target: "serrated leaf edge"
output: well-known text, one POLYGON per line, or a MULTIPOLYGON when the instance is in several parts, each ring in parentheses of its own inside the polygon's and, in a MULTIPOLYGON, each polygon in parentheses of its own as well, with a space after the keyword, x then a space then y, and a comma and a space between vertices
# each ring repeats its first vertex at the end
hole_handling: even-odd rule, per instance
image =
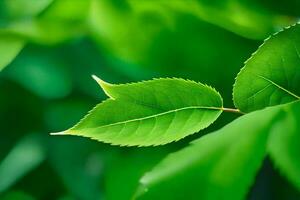
POLYGON ((253 58, 260 50, 266 43, 267 42, 271 39, 275 37, 280 33, 285 31, 298 25, 300 25, 300 21, 298 22, 296 22, 296 23, 286 27, 284 27, 280 30, 272 34, 264 40, 262 44, 258 47, 256 51, 252 53, 250 57, 244 62, 243 66, 240 70, 235 78, 235 81, 233 85, 232 96, 232 100, 235 106, 236 108, 237 106, 235 100, 234 101, 235 97, 234 89, 237 82, 237 79, 241 73, 245 70, 245 68, 249 61, 253 59, 253 58))
MULTIPOLYGON (((77 131, 71 130, 76 128, 79 124, 91 115, 94 110, 98 106, 103 103, 110 100, 114 101, 115 99, 111 96, 107 90, 107 88, 112 86, 115 85, 127 85, 138 84, 147 82, 151 81, 172 80, 178 80, 188 82, 195 84, 199 84, 202 86, 206 87, 214 92, 219 96, 221 101, 222 107, 196 106, 192 106, 175 109, 164 112, 154 115, 152 115, 140 118, 118 122, 102 126, 96 127, 98 128, 103 127, 107 127, 134 121, 142 120, 159 116, 183 110, 190 109, 198 109, 219 110, 220 112, 217 118, 220 116, 223 111, 223 101, 222 97, 218 91, 214 88, 208 85, 187 79, 177 78, 176 77, 170 78, 154 78, 150 80, 145 80, 134 83, 118 84, 111 84, 104 81, 95 75, 92 75, 92 77, 100 86, 104 92, 109 98, 103 101, 92 108, 76 125, 71 128, 64 131, 54 133, 50 133, 50 135, 73 135, 78 136, 85 137, 105 143, 118 146, 125 147, 138 146, 136 147, 157 146, 164 145, 170 143, 172 143, 170 142, 161 143, 157 144, 149 145, 142 145, 126 144, 122 144, 110 142, 103 141, 96 138, 80 134, 79 135, 77 131)), ((179 138, 173 141, 172 142, 176 142, 186 137, 195 133, 197 132, 195 132, 180 138, 179 138)), ((215 120, 209 124, 201 130, 205 129, 206 128, 212 124, 215 120)))

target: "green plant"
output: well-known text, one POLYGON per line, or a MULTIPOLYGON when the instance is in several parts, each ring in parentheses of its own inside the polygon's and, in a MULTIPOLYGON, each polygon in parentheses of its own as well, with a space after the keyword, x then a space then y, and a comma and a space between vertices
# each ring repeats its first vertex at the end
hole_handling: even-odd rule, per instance
POLYGON ((168 156, 152 170, 143 176, 134 198, 143 199, 227 199, 235 200, 244 199, 264 158, 269 155, 277 167, 296 188, 300 189, 300 129, 300 25, 297 24, 277 33, 266 40, 245 64, 236 79, 233 89, 233 98, 236 109, 224 108, 221 96, 212 88, 203 84, 176 78, 165 78, 135 83, 115 85, 107 83, 94 76, 96 80, 109 98, 95 107, 90 113, 71 129, 55 134, 78 135, 121 146, 156 146, 179 140, 200 130, 205 128, 215 121, 222 112, 232 112, 243 115, 218 131, 214 132, 194 141, 191 145, 168 156), (199 183, 191 185, 192 180, 199 183), (185 193, 175 192, 183 189, 185 193))

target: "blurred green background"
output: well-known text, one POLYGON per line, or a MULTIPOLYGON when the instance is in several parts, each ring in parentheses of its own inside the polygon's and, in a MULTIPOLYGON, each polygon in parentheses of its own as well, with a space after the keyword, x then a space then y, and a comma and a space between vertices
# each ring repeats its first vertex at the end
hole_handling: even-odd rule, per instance
MULTIPOLYGON (((0 69, 4 68, 0 73, 0 199, 29 199, 92 200, 97 199, 120 200, 129 200, 134 192, 140 176, 166 155, 185 146, 192 140, 220 127, 236 118, 234 114, 225 114, 211 127, 179 142, 160 147, 134 148, 123 148, 104 144, 84 138, 63 136, 50 136, 49 133, 65 130, 73 125, 98 103, 105 99, 105 95, 91 77, 92 73, 111 83, 122 83, 150 79, 156 77, 179 77, 196 80, 214 87, 223 95, 225 107, 233 107, 232 98, 232 86, 236 75, 246 59, 254 52, 266 37, 286 26, 295 23, 300 15, 300 1, 296 0, 150 0, 136 0, 0 0, 0 69)), ((275 169, 267 158, 248 196, 252 200, 300 200, 300 194, 275 169)))

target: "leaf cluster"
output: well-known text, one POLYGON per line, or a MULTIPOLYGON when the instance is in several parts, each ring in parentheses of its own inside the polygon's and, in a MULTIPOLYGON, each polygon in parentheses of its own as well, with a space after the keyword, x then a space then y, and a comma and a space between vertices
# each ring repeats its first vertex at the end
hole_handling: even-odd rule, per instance
POLYGON ((300 68, 300 25, 296 24, 281 31, 268 38, 248 60, 237 76, 233 89, 233 99, 237 110, 224 108, 221 95, 209 86, 192 81, 175 78, 166 78, 127 84, 113 85, 93 76, 109 98, 95 107, 92 111, 75 126, 65 131, 57 134, 79 135, 115 145, 128 146, 155 146, 177 141, 207 127, 216 120, 223 111, 237 112, 245 115, 235 120, 219 130, 193 141, 189 146, 168 156, 140 179, 140 186, 133 198, 140 199, 184 199, 244 199, 265 157, 269 155, 279 170, 300 190, 300 165, 298 157, 299 153, 300 95, 300 68), (182 190, 186 193, 174 193, 173 190, 182 190))

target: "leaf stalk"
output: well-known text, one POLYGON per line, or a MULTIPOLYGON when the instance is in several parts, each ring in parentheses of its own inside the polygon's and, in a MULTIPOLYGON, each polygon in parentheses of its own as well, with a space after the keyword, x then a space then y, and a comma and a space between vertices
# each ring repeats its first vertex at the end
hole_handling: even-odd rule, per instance
POLYGON ((238 109, 230 108, 223 108, 225 107, 221 108, 222 111, 227 112, 235 113, 243 115, 244 114, 246 114, 242 112, 238 109))

